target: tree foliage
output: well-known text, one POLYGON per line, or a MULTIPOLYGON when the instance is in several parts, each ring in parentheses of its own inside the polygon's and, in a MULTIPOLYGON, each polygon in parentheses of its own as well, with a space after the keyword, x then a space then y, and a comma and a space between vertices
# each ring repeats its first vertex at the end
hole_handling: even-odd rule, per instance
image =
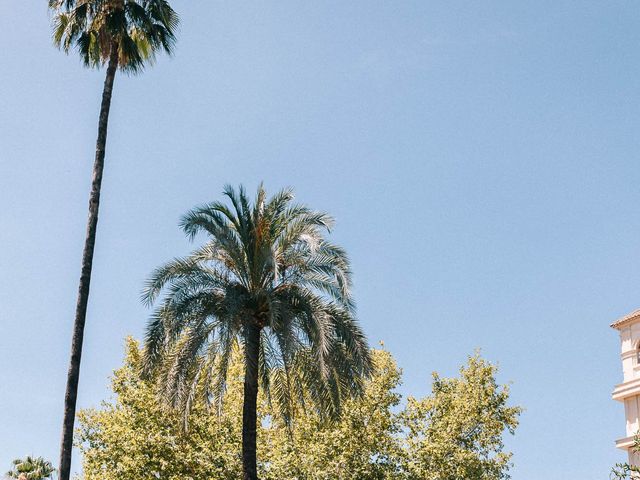
POLYGON ((276 418, 264 431, 263 449, 266 457, 263 466, 263 480, 294 479, 304 480, 360 479, 377 480, 398 478, 401 471, 400 417, 396 411, 402 399, 396 390, 401 380, 401 373, 390 353, 384 350, 372 350, 374 368, 372 377, 366 382, 362 396, 349 399, 343 406, 342 414, 338 422, 325 421, 312 410, 299 409, 289 435, 286 426, 276 418))
POLYGON ((50 479, 55 470, 52 464, 48 461, 41 457, 35 457, 27 456, 24 458, 15 459, 12 463, 12 469, 6 474, 8 478, 13 478, 21 480, 43 480, 50 479))
POLYGON ((442 378, 437 373, 433 374, 432 396, 418 400, 411 397, 403 417, 408 430, 407 443, 407 469, 410 479, 441 480, 499 480, 508 478, 511 454, 504 451, 503 434, 505 430, 513 434, 517 426, 521 408, 508 405, 509 387, 498 385, 495 378, 497 367, 484 360, 477 354, 468 358, 468 363, 460 369, 460 376, 456 378, 442 378))
POLYGON ((228 398, 220 415, 213 415, 202 402, 194 402, 188 432, 182 428, 183 417, 181 413, 165 407, 157 401, 155 385, 151 382, 142 380, 138 374, 142 364, 141 353, 136 342, 130 339, 127 342, 127 352, 124 366, 116 371, 112 379, 113 401, 103 403, 101 409, 89 409, 81 411, 78 416, 80 425, 76 439, 83 454, 84 477, 88 480, 118 480, 126 478, 145 480, 226 479, 236 479, 241 477, 240 446, 239 394, 241 389, 242 370, 238 361, 231 362, 229 381, 228 398))
MULTIPOLYGON (((496 368, 476 355, 462 369, 459 377, 449 379, 434 375, 433 394, 422 399, 410 399, 404 409, 397 388, 401 381, 401 373, 390 353, 382 349, 372 350, 373 370, 371 378, 365 382, 362 396, 344 401, 341 418, 331 421, 320 416, 315 409, 297 405, 293 423, 287 424, 270 406, 265 395, 260 395, 258 403, 258 429, 259 477, 264 480, 360 480, 475 479, 488 480, 508 478, 510 455, 503 451, 502 436, 505 431, 514 433, 520 408, 507 406, 508 390, 495 382, 496 368)), ((242 427, 241 422, 243 377, 242 352, 233 350, 229 364, 227 391, 218 411, 198 397, 194 402, 187 431, 184 427, 182 412, 166 407, 158 401, 154 381, 140 379, 141 355, 136 341, 128 340, 125 365, 115 372, 112 381, 114 398, 97 409, 84 410, 80 413, 77 443, 83 454, 85 480, 119 480, 126 477, 144 480, 236 479, 242 477, 241 446, 242 427)))
POLYGON ((640 476, 640 468, 634 466, 627 463, 619 463, 615 465, 610 474, 610 480, 627 480, 637 478, 640 476))
POLYGON ((53 39, 55 44, 67 53, 75 47, 84 64, 89 67, 99 67, 107 62, 112 52, 117 51, 119 68, 124 71, 136 73, 147 63, 153 62, 158 51, 163 51, 171 55, 175 44, 175 32, 179 24, 178 16, 166 0, 49 0, 49 8, 54 12, 53 25, 53 39))
MULTIPOLYGON (((612 469, 610 473, 610 480, 627 480, 640 478, 640 467, 626 463, 617 463, 612 469)), ((634 443, 631 447, 632 452, 640 452, 640 433, 637 433, 634 438, 634 443)))

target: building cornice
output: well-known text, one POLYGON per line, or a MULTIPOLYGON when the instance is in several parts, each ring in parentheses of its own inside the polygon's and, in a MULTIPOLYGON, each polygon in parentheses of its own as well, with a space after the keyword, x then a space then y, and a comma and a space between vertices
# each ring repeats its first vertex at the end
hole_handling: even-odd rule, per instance
POLYGON ((627 450, 632 447, 635 443, 635 438, 634 436, 631 436, 616 440, 615 444, 617 448, 625 450, 627 450))
POLYGON ((613 328, 619 330, 629 324, 634 323, 640 320, 640 309, 639 309, 617 320, 610 325, 613 328))
POLYGON ((640 378, 629 381, 620 384, 615 387, 612 393, 612 399, 619 401, 624 401, 625 398, 628 398, 633 396, 640 395, 640 378))

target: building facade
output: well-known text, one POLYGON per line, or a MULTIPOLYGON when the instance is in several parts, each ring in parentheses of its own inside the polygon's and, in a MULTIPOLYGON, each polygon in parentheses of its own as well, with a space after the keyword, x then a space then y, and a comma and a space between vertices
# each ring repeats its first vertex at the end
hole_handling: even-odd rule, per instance
POLYGON ((640 466, 640 454, 632 451, 636 434, 640 431, 640 310, 637 310, 615 322, 610 326, 619 332, 621 345, 621 357, 623 373, 623 382, 616 385, 612 394, 612 398, 624 404, 626 420, 626 435, 616 441, 616 447, 627 451, 630 465, 640 466))

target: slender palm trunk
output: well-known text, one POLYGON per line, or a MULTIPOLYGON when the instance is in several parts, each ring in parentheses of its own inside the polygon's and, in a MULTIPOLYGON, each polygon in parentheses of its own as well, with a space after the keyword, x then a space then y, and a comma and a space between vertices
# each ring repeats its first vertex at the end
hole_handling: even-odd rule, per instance
POLYGON ((252 323, 247 326, 245 349, 245 367, 243 411, 242 453, 243 465, 243 480, 257 480, 257 460, 256 449, 257 441, 256 437, 257 425, 257 406, 258 384, 258 366, 260 346, 260 327, 252 323))
POLYGON ((77 301, 71 349, 71 353, 66 388, 60 457, 59 480, 69 480, 72 454, 74 425, 82 350, 87 307, 88 302, 99 207, 100 195, 103 173, 108 122, 113 86, 118 64, 118 46, 114 43, 111 48, 111 52, 106 72, 99 120, 95 159, 89 205, 89 211, 85 242, 82 259, 82 266, 77 301))

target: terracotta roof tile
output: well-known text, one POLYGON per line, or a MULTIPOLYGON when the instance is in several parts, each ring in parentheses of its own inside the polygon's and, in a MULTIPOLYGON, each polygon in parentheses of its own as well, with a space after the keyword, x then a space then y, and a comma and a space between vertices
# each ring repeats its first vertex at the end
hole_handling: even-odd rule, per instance
POLYGON ((634 320, 640 320, 640 309, 638 309, 627 315, 617 320, 609 326, 613 328, 619 328, 621 327, 625 324, 630 322, 634 320))

